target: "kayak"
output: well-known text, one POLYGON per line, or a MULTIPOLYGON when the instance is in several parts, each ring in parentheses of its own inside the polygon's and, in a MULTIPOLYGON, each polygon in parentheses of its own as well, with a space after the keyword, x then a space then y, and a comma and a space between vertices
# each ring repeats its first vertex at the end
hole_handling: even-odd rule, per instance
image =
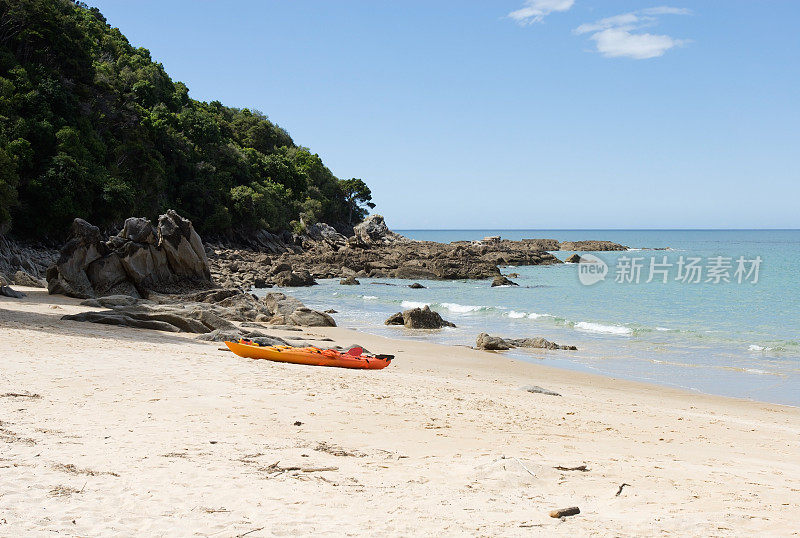
POLYGON ((224 341, 225 345, 233 352, 242 357, 254 359, 263 359, 280 362, 320 366, 327 366, 360 369, 382 369, 389 365, 394 356, 388 355, 364 355, 362 350, 358 348, 348 353, 342 353, 336 350, 311 347, 305 347, 301 348, 288 346, 262 346, 240 342, 224 341))

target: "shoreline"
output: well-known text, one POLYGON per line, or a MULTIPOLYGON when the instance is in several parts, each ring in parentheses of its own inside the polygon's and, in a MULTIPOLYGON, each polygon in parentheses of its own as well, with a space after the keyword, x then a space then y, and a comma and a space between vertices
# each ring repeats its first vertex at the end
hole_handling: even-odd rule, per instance
POLYGON ((62 314, 88 310, 75 300, 24 287, 29 296, 21 300, 0 299, 0 337, 6 353, 0 387, 5 472, 2 476, 4 530, 10 533, 58 531, 70 534, 165 533, 231 536, 259 529, 251 535, 322 533, 516 535, 527 530, 551 533, 639 534, 661 532, 714 535, 791 534, 800 515, 799 410, 793 407, 691 392, 540 365, 469 348, 387 338, 340 327, 304 327, 302 331, 266 330, 279 336, 301 336, 320 345, 361 344, 371 351, 396 354, 393 364, 377 373, 246 360, 187 335, 59 320, 62 314), (548 517, 550 510, 579 505, 582 514, 561 520, 548 517), (520 388, 537 385, 562 395, 531 394, 520 388), (586 465, 587 472, 554 469, 586 465))

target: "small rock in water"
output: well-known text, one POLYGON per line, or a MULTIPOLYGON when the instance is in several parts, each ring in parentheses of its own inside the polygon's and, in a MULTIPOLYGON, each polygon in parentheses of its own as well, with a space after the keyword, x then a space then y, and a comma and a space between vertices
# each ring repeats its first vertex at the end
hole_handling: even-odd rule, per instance
POLYGON ((567 263, 579 263, 581 262, 581 258, 579 254, 574 254, 570 256, 564 261, 567 263))
POLYGON ((558 518, 576 515, 581 513, 579 507, 570 507, 554 510, 549 513, 550 517, 554 518, 558 518))
POLYGON ((412 289, 425 289, 425 286, 415 282, 415 283, 409 285, 408 287, 412 289))
POLYGON ((538 386, 525 386, 521 389, 531 393, 536 393, 554 396, 562 396, 558 393, 538 386))
POLYGON ((360 285, 360 282, 353 276, 347 276, 349 277, 342 278, 339 283, 341 285, 360 285))
POLYGON ((494 278, 492 282, 491 287, 504 286, 518 286, 518 284, 512 281, 506 277, 501 275, 494 278))

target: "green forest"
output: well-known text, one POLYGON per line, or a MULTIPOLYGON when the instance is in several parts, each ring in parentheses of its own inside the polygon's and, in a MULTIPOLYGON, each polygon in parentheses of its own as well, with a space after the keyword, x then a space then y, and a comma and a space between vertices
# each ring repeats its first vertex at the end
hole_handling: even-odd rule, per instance
POLYGON ((173 81, 147 49, 133 47, 119 30, 111 27, 98 9, 71 0, 0 0, 0 230, 21 237, 61 237, 76 216, 105 228, 112 228, 131 215, 153 218, 170 207, 192 220, 200 233, 223 234, 232 230, 262 229, 301 231, 302 224, 324 221, 341 229, 360 221, 372 205, 370 190, 361 179, 339 180, 310 149, 296 145, 289 134, 257 110, 230 108, 217 101, 207 103, 192 99, 185 84, 173 81))

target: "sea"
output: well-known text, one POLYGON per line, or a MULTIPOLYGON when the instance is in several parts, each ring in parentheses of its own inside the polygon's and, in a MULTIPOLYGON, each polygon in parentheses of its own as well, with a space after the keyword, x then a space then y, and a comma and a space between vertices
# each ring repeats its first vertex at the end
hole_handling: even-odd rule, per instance
MULTIPOLYGON (((341 286, 337 280, 322 280, 314 287, 280 289, 315 309, 337 309, 333 315, 338 325, 393 338, 421 340, 454 345, 473 345, 480 332, 511 338, 538 337, 578 347, 578 352, 514 349, 503 353, 518 360, 707 393, 800 407, 800 230, 394 230, 412 239, 443 242, 479 240, 490 235, 508 239, 541 238, 568 241, 595 239, 613 241, 630 247, 625 251, 579 253, 592 263, 569 263, 545 266, 507 266, 500 269, 519 286, 491 287, 489 280, 419 281, 425 289, 409 289, 407 280, 361 278, 360 286, 341 286), (430 332, 383 325, 386 318, 401 310, 425 304, 458 326, 430 332)), ((558 251, 552 253, 563 261, 574 252, 558 251)))

